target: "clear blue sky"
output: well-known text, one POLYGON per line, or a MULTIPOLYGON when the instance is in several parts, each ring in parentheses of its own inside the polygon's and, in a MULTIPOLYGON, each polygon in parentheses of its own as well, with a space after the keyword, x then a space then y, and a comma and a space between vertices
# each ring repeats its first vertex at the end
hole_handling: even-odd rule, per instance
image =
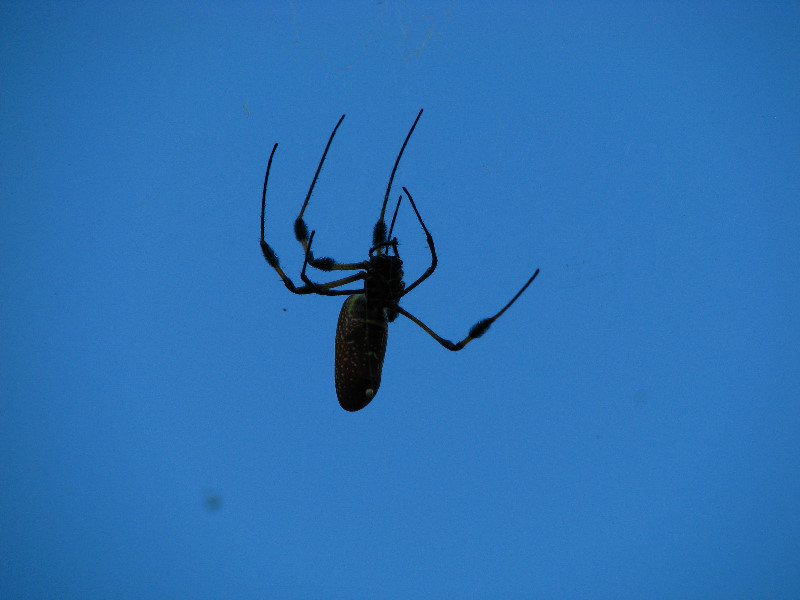
MULTIPOLYGON (((419 3, 388 0, 331 4, 323 2, 212 3, 196 10, 177 3, 4 3, 0 9, 0 340, 0 598, 566 598, 797 599, 800 587, 800 3, 419 3), (542 274, 485 337, 452 354, 403 317, 392 325, 380 393, 364 411, 350 415, 338 406, 333 385, 333 341, 341 299, 291 295, 264 261, 258 243, 261 186, 269 150, 279 141, 270 186, 267 238, 295 279, 303 261, 291 228, 332 127, 346 113, 306 214, 319 253, 346 260, 364 260, 393 160, 419 108, 425 109, 394 182, 410 189, 436 241, 440 268, 402 304, 451 340, 502 306, 538 266, 542 274)), ((406 206, 396 227, 409 279, 428 265, 426 239, 406 206)))

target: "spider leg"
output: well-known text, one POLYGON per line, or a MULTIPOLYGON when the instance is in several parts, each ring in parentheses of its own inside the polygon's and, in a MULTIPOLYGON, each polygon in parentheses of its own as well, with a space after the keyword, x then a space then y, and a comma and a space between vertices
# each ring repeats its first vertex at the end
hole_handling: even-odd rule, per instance
POLYGON ((443 346, 449 350, 454 351, 460 350, 471 341, 481 336, 488 330, 492 323, 500 317, 519 297, 536 277, 539 272, 538 268, 533 275, 512 299, 497 313, 493 316, 479 321, 470 329, 467 336, 459 342, 455 343, 449 340, 443 338, 437 334, 421 321, 400 306, 392 307, 399 313, 405 316, 415 323, 430 335, 443 346))
POLYGON ((399 210, 400 205, 402 198, 402 193, 398 199, 393 215, 389 229, 386 239, 391 239, 392 233, 396 220, 399 210))
POLYGON ((409 199, 416 215, 426 235, 427 241, 431 254, 431 264, 421 277, 403 290, 403 295, 405 295, 427 278, 433 273, 438 263, 433 238, 425 225, 411 195, 404 186, 403 190, 409 199))
POLYGON ((345 115, 342 115, 333 130, 327 143, 298 216, 295 221, 294 226, 295 236, 297 240, 302 246, 307 258, 308 264, 323 271, 340 270, 356 270, 362 268, 359 263, 339 263, 335 259, 328 257, 322 257, 316 258, 310 250, 309 235, 309 230, 303 218, 304 211, 306 210, 326 157, 335 135, 345 115))
POLYGON ((274 154, 279 144, 275 143, 269 158, 263 186, 261 214, 261 234, 260 243, 263 255, 268 263, 278 274, 289 291, 298 294, 308 294, 313 292, 313 289, 306 286, 296 286, 285 273, 281 267, 277 255, 265 240, 264 234, 265 226, 265 202, 268 179, 274 154))
POLYGON ((295 221, 294 228, 296 240, 301 244, 310 264, 323 270, 331 270, 332 266, 337 263, 334 260, 326 257, 318 259, 314 258, 313 254, 309 254, 308 235, 308 228, 303 218, 304 211, 307 207, 309 202, 331 144, 338 128, 345 117, 344 113, 338 121, 331 134, 321 158, 314 176, 298 216, 295 221))
MULTIPOLYGON (((306 287, 310 288, 313 292, 322 295, 332 296, 337 295, 348 295, 364 293, 364 289, 356 290, 335 290, 332 289, 356 281, 365 279, 367 272, 363 270, 344 278, 323 284, 318 284, 310 280, 306 274, 306 268, 309 262, 310 250, 315 231, 312 231, 309 239, 303 266, 301 272, 301 279, 306 283, 306 287)), ((369 264, 369 261, 355 264, 357 269, 366 269, 369 264)))
MULTIPOLYGON (((265 240, 265 211, 267 187, 272 161, 278 145, 276 142, 271 152, 266 170, 262 195, 261 220, 261 234, 260 243, 263 255, 270 266, 277 272, 287 289, 293 293, 300 295, 314 293, 315 289, 307 285, 301 286, 296 285, 286 274, 282 268, 276 253, 265 240)), ((303 213, 309 201, 312 192, 319 175, 321 168, 335 133, 344 118, 343 114, 331 135, 316 172, 310 188, 295 224, 295 235, 303 246, 304 250, 308 250, 307 228, 302 218, 303 213)), ((334 260, 326 257, 317 259, 308 251, 307 256, 309 264, 324 271, 337 270, 354 270, 362 268, 361 263, 338 263, 334 260)))
POLYGON ((388 183, 386 192, 379 218, 374 227, 373 234, 373 245, 377 245, 387 240, 387 232, 384 217, 394 177, 405 148, 423 112, 422 108, 419 112, 406 137, 393 167, 388 183))

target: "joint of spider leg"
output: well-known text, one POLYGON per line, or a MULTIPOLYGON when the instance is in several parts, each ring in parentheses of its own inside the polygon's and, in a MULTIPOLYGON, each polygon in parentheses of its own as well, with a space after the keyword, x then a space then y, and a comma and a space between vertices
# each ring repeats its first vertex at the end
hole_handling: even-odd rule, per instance
MULTIPOLYGON (((337 263, 332 257, 314 257, 311 247, 311 243, 316 232, 312 230, 310 239, 300 240, 305 249, 305 263, 313 267, 323 271, 330 271, 334 269, 337 263)), ((301 227, 305 228, 305 232, 307 235, 307 229, 304 222, 301 227)))
POLYGON ((311 293, 308 291, 304 291, 293 284, 290 280, 282 280, 285 286, 290 292, 298 294, 304 294, 311 293))
POLYGON ((425 232, 426 236, 429 245, 433 250, 433 239, 422 218, 410 193, 405 186, 402 189, 408 198, 417 217, 420 224, 425 232))

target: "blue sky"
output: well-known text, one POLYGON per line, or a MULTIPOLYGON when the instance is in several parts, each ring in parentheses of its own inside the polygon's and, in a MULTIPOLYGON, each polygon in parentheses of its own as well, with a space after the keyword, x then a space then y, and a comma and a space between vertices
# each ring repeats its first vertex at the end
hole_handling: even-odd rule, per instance
MULTIPOLYGON (((331 4, 321 2, 209 3, 194 9, 175 3, 4 3, 0 11, 0 189, 0 336, 0 598, 797 598, 800 594, 800 53, 799 3, 420 3, 389 1, 331 4), (291 295, 265 262, 258 247, 261 184, 270 149, 279 141, 271 178, 266 237, 296 281, 304 258, 291 229, 331 129, 346 112, 306 214, 318 254, 363 261, 394 158, 419 108, 425 108, 394 181, 410 189, 436 242, 439 269, 402 304, 448 339, 460 339, 474 322, 497 311, 535 270, 541 275, 483 338, 452 354, 402 317, 392 324, 381 390, 367 409, 350 415, 338 407, 333 384, 333 339, 341 299, 291 295)), ((396 228, 408 281, 427 267, 428 248, 411 210, 403 208, 396 228)))

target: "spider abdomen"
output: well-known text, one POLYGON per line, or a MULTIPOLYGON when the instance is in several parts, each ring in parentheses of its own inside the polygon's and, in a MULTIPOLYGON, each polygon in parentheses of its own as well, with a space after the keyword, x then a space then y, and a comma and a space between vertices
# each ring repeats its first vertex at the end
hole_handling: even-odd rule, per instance
POLYGON ((343 409, 353 412, 362 409, 373 399, 379 388, 388 335, 388 327, 383 308, 368 305, 365 294, 356 294, 348 297, 343 304, 338 321, 335 342, 335 383, 338 400, 343 409))

